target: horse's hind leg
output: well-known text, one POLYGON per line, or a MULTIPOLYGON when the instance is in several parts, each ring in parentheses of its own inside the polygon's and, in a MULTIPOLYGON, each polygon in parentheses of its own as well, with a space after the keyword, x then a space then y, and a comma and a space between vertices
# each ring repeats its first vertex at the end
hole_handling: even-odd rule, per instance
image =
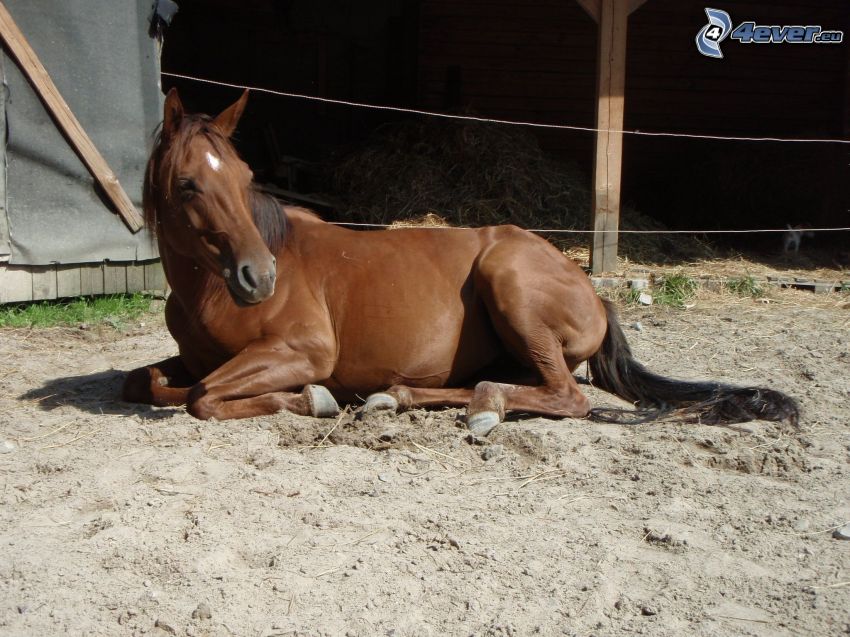
POLYGON ((566 264, 564 257, 548 244, 534 240, 532 252, 522 240, 518 248, 513 241, 495 246, 479 260, 475 274, 476 288, 487 307, 493 325, 505 348, 517 362, 518 373, 531 368, 537 386, 482 382, 473 389, 428 389, 397 386, 369 398, 365 410, 408 408, 414 406, 467 406, 468 423, 475 433, 485 434, 503 419, 506 411, 519 411, 555 417, 583 417, 589 412, 590 403, 580 390, 571 371, 598 350, 605 334, 606 324, 604 309, 583 272, 566 264))
POLYGON ((506 411, 520 411, 555 417, 583 417, 590 411, 590 403, 580 390, 571 371, 599 349, 607 326, 604 310, 586 275, 548 243, 526 235, 495 243, 480 259, 475 270, 475 286, 486 305, 493 325, 506 349, 523 365, 534 369, 542 380, 539 386, 510 385, 484 382, 477 386, 468 408, 468 421, 472 426, 480 422, 482 430, 500 421, 506 411))

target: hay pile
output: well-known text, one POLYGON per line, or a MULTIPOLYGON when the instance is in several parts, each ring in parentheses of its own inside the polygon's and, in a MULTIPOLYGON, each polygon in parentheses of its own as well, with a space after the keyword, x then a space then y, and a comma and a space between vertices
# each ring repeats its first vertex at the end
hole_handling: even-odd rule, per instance
MULTIPOLYGON (((389 124, 378 129, 363 147, 349 154, 334 166, 332 177, 334 197, 342 203, 343 219, 350 221, 390 224, 434 214, 452 225, 475 226, 511 223, 527 228, 589 229, 591 218, 590 179, 574 165, 555 161, 543 152, 533 134, 524 128, 475 122, 422 119, 389 124)), ((705 255, 704 245, 678 236, 650 235, 621 235, 622 253, 632 260, 659 261, 686 256, 705 255)), ((664 229, 663 225, 627 207, 623 211, 621 227, 625 229, 664 229)), ((588 244, 591 236, 584 234, 552 234, 549 238, 563 249, 588 244)))

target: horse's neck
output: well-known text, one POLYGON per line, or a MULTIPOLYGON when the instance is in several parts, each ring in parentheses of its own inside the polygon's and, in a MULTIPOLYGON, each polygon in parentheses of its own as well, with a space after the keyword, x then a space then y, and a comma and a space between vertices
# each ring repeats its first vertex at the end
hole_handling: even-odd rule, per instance
POLYGON ((167 280, 174 294, 187 304, 197 307, 200 301, 205 297, 211 297, 226 292, 226 285, 223 279, 208 272, 201 264, 190 258, 176 253, 168 248, 165 242, 160 242, 159 247, 160 255, 167 280))

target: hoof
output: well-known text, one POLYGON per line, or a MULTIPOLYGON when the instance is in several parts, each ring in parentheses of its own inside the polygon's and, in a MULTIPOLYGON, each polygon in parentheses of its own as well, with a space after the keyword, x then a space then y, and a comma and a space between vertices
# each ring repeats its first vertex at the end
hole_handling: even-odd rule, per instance
POLYGON ((363 407, 363 411, 367 413, 375 411, 390 411, 394 412, 398 410, 399 405, 397 400, 390 394, 381 392, 372 394, 368 397, 363 407))
POLYGON ((475 435, 483 437, 488 435, 501 421, 500 415, 494 411, 481 411, 467 417, 467 425, 469 430, 475 435))
POLYGON ((319 418, 328 418, 337 416, 340 412, 340 408, 328 389, 320 385, 308 385, 303 388, 302 394, 306 399, 308 403, 311 416, 319 418))

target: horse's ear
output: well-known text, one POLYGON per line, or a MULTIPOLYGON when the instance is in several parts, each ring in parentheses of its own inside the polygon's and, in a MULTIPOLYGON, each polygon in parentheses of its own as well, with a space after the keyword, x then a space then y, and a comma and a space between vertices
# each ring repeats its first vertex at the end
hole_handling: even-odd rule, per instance
POLYGON ((166 97, 164 108, 164 115, 162 129, 162 137, 167 140, 172 137, 178 130, 184 115, 184 109, 176 88, 171 88, 166 97))
POLYGON ((218 115, 213 122, 227 138, 231 137, 236 128, 245 108, 248 99, 249 91, 246 89, 238 100, 218 115))

